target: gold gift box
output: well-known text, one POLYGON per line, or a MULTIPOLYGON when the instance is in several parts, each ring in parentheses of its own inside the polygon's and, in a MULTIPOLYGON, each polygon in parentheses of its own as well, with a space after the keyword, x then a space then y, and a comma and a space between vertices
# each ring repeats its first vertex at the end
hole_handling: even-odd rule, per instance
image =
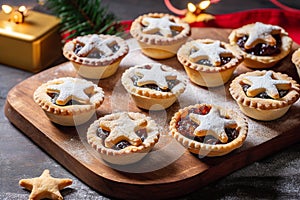
POLYGON ((0 63, 32 72, 37 72, 49 66, 62 57, 62 47, 61 38, 58 32, 60 22, 59 18, 46 14, 34 11, 30 11, 28 16, 25 19, 24 23, 17 24, 8 20, 10 16, 2 12, 0 14, 0 63))

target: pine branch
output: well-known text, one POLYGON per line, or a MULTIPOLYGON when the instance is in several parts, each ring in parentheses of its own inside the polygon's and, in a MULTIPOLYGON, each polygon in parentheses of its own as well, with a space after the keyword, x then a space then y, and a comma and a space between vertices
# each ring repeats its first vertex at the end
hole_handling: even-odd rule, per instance
POLYGON ((81 35, 94 34, 92 33, 101 34, 112 34, 119 35, 123 33, 124 29, 113 13, 108 12, 108 7, 102 5, 102 0, 47 0, 45 6, 55 15, 61 19, 61 23, 62 25, 60 31, 65 34, 69 34, 65 40, 67 40, 81 35))

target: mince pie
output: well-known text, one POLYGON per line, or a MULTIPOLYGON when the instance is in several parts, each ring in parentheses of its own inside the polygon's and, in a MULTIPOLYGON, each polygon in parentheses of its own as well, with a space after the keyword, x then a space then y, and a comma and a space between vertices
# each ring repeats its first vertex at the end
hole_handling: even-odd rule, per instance
POLYGON ((80 125, 86 122, 95 114, 95 110, 101 105, 104 99, 104 93, 102 89, 98 86, 92 82, 83 79, 67 77, 64 77, 51 80, 43 84, 36 89, 34 93, 34 100, 44 111, 49 119, 53 122, 61 125, 68 126, 80 125))
POLYGON ((242 62, 243 58, 237 51, 233 51, 234 47, 226 43, 222 42, 218 40, 204 39, 198 39, 185 43, 178 51, 177 55, 178 59, 184 67, 191 81, 201 86, 212 87, 219 86, 225 84, 231 77, 234 71, 238 65, 242 62))
POLYGON ((175 113, 171 120, 169 128, 171 135, 191 152, 203 156, 220 156, 228 153, 241 146, 245 140, 248 132, 248 125, 246 119, 235 112, 215 105, 207 104, 196 104, 184 108, 175 113))
POLYGON ((164 59, 172 57, 176 55, 177 51, 182 44, 186 42, 191 33, 189 24, 185 22, 178 17, 172 15, 160 13, 151 13, 140 16, 134 20, 131 26, 130 31, 131 35, 137 40, 140 46, 143 53, 149 57, 156 59, 164 59))
POLYGON ((151 118, 144 115, 145 114, 130 112, 122 112, 110 114, 100 118, 90 125, 87 132, 87 140, 90 145, 99 152, 101 158, 109 163, 114 164, 122 165, 129 164, 137 162, 147 155, 147 154, 159 140, 159 133, 157 125, 151 118))
POLYGON ((289 54, 291 50, 293 41, 292 40, 284 29, 278 26, 257 22, 255 23, 246 25, 240 28, 233 30, 229 36, 229 40, 231 45, 236 45, 244 57, 244 64, 251 68, 269 68, 273 66, 289 54))
POLYGON ((272 120, 279 118, 285 114, 293 103, 294 103, 299 99, 299 95, 300 89, 299 84, 287 75, 279 72, 269 71, 264 70, 262 71, 257 71, 249 72, 240 75, 233 80, 230 86, 229 90, 232 96, 238 104, 242 112, 246 115, 252 118, 259 120, 267 121, 272 120))
POLYGON ((137 65, 128 69, 123 73, 121 81, 126 90, 130 93, 134 101, 138 107, 148 110, 162 110, 170 107, 185 90, 186 86, 186 80, 179 72, 172 68, 168 66, 158 63, 150 63, 148 64, 137 65))
POLYGON ((292 58, 292 62, 293 62, 295 66, 299 77, 300 77, 300 48, 299 48, 293 53, 292 58))
POLYGON ((101 79, 106 78, 113 75, 116 71, 122 59, 128 54, 129 48, 125 40, 119 37, 110 35, 105 35, 89 34, 91 35, 79 36, 71 41, 67 42, 64 46, 63 51, 64 56, 71 61, 74 67, 77 71, 79 75, 86 78, 95 79, 101 79))

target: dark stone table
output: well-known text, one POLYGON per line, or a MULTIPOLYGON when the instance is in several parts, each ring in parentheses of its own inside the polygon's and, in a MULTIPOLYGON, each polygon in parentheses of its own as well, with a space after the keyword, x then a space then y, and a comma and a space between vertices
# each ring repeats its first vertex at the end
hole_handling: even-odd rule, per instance
MULTIPOLYGON (((0 104, 1 108, 0 121, 0 199, 9 200, 23 200, 28 199, 29 192, 23 189, 18 185, 18 181, 23 178, 28 178, 40 176, 44 169, 49 169, 51 173, 54 177, 70 178, 74 181, 72 185, 61 191, 62 194, 66 200, 82 199, 91 199, 95 200, 110 199, 93 190, 79 180, 26 137, 6 119, 3 110, 4 105, 7 94, 12 87, 23 80, 33 75, 32 73, 13 68, 6 66, 0 65, 0 104)), ((220 180, 200 189, 197 191, 187 196, 178 198, 182 199, 300 199, 300 144, 298 143, 275 154, 239 170, 220 180)), ((118 0, 110 1, 106 0, 102 2, 109 3, 111 10, 121 10, 116 14, 122 19, 133 19, 138 15, 143 13, 155 11, 168 12, 165 7, 162 0, 160 1, 146 0, 142 1, 136 0, 118 0)), ((238 10, 262 7, 274 7, 270 2, 266 0, 255 1, 223 0, 212 9, 215 13, 230 12, 238 10)), ((35 6, 36 1, 33 0, 29 1, 0 1, 1 4, 6 3, 14 3, 17 5, 24 3, 27 5, 35 6)), ((174 4, 180 0, 174 1, 174 4)))

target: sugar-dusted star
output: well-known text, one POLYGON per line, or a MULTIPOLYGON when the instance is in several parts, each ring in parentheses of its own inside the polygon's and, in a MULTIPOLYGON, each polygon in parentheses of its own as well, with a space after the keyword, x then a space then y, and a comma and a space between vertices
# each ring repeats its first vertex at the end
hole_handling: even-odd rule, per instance
POLYGON ((117 43, 116 42, 115 40, 108 38, 110 39, 102 39, 96 34, 94 34, 90 37, 80 37, 76 39, 78 42, 84 44, 84 47, 76 54, 81 57, 86 57, 92 50, 96 49, 100 51, 103 55, 107 57, 113 55, 113 52, 111 48, 108 47, 111 46, 112 46, 117 43))
POLYGON ((156 18, 146 17, 142 20, 142 24, 145 26, 147 26, 141 31, 147 34, 154 34, 159 33, 166 37, 172 37, 172 27, 174 27, 178 29, 182 28, 181 26, 171 21, 170 20, 168 16, 165 16, 161 18, 156 18))
POLYGON ((57 99, 56 100, 56 104, 60 105, 64 105, 69 101, 72 99, 85 104, 89 103, 90 98, 89 98, 88 94, 90 94, 94 91, 94 87, 92 84, 88 84, 83 80, 77 80, 70 78, 69 79, 65 79, 62 83, 49 85, 47 87, 47 92, 50 93, 58 93, 59 95, 57 99))
POLYGON ((175 80, 177 76, 177 75, 172 72, 169 72, 162 70, 161 66, 163 65, 156 63, 155 64, 151 64, 151 68, 150 69, 144 68, 137 68, 135 71, 136 75, 141 76, 143 77, 137 81, 137 85, 140 86, 146 85, 149 84, 155 84, 161 88, 162 89, 167 89, 168 87, 167 79, 168 80, 175 80))
POLYGON ((71 179, 61 178, 53 178, 50 174, 49 170, 47 169, 42 173, 43 174, 39 177, 28 179, 22 179, 19 181, 19 185, 31 191, 31 193, 29 197, 29 200, 37 200, 44 199, 49 198, 47 199, 63 200, 63 198, 61 194, 60 195, 60 190, 72 184, 72 180, 71 179))
POLYGON ((216 138, 223 143, 225 143, 228 141, 228 137, 225 131, 225 127, 235 128, 237 127, 237 123, 233 120, 224 118, 225 117, 221 117, 219 109, 212 107, 208 114, 204 115, 194 114, 196 113, 190 113, 189 115, 190 119, 199 125, 195 130, 193 134, 196 136, 202 136, 211 135, 216 138))
POLYGON ((247 90, 246 94, 250 97, 254 97, 263 92, 266 92, 266 94, 274 99, 276 99, 280 98, 280 96, 278 90, 280 89, 285 90, 289 90, 291 87, 291 82, 286 80, 277 80, 272 78, 273 71, 267 71, 264 75, 260 76, 245 76, 242 81, 244 83, 250 85, 250 86, 247 90))
POLYGON ((238 35, 236 36, 241 37, 245 35, 248 35, 248 38, 244 46, 246 49, 250 49, 254 47, 258 44, 261 43, 265 43, 271 46, 277 45, 276 44, 276 39, 271 35, 280 34, 282 30, 279 26, 277 26, 268 24, 264 24, 260 22, 257 22, 253 25, 255 26, 249 26, 248 28, 240 29, 239 30, 237 33, 238 35))
POLYGON ((200 60, 207 59, 211 62, 213 66, 220 66, 221 64, 221 56, 227 57, 233 55, 232 52, 222 47, 221 46, 221 42, 219 41, 215 41, 212 43, 207 43, 195 42, 192 48, 196 51, 194 53, 193 51, 189 57, 189 59, 193 62, 197 62, 200 60))
POLYGON ((117 119, 113 120, 108 120, 102 121, 100 122, 100 126, 102 129, 110 132, 108 137, 105 140, 105 146, 109 148, 111 148, 116 144, 121 141, 124 140, 128 141, 131 145, 137 146, 141 144, 142 142, 141 138, 136 134, 136 131, 140 129, 142 127, 146 127, 147 123, 146 119, 133 119, 130 115, 130 113, 129 113, 124 112, 119 115, 117 119))

